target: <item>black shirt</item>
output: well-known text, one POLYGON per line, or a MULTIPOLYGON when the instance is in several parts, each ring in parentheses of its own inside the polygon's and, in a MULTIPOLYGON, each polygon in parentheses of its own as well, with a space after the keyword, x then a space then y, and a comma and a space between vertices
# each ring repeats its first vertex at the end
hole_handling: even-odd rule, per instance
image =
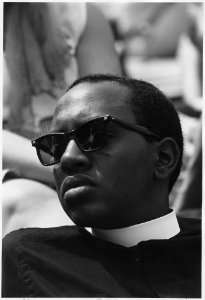
POLYGON ((4 238, 3 247, 3 265, 2 280, 3 288, 2 297, 125 297, 142 297, 146 298, 157 297, 200 297, 200 243, 196 242, 196 232, 191 234, 179 235, 169 240, 141 242, 136 246, 128 248, 98 239, 82 228, 74 226, 65 226, 61 227, 43 229, 37 228, 23 229, 12 232, 4 238), (187 246, 187 237, 191 251, 189 255, 194 255, 192 262, 194 266, 187 261, 187 257, 182 254, 185 248, 178 251, 176 246, 178 242, 182 248, 187 246), (186 263, 191 267, 186 267, 185 273, 183 269, 186 263), (174 257, 169 257, 172 252, 174 257), (190 247, 193 242, 194 246, 190 247))

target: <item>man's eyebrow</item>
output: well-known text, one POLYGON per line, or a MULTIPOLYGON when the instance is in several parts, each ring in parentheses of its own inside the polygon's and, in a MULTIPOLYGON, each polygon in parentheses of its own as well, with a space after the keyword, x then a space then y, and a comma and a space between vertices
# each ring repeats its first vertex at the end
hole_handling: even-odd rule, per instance
POLYGON ((61 125, 61 129, 55 130, 57 129, 52 129, 48 132, 51 133, 63 133, 71 131, 88 122, 94 119, 99 118, 106 115, 106 114, 95 115, 93 116, 88 116, 83 113, 79 113, 77 116, 76 118, 75 116, 75 121, 69 122, 73 124, 72 128, 68 129, 68 127, 65 131, 61 125), (78 120, 82 119, 81 120, 81 121, 78 120))
POLYGON ((61 131, 51 130, 47 133, 51 134, 54 133, 59 133, 61 131))
POLYGON ((51 133, 62 133, 71 131, 73 129, 67 129, 69 128, 65 129, 63 127, 59 129, 58 127, 57 129, 51 128, 52 129, 48 132, 51 133))

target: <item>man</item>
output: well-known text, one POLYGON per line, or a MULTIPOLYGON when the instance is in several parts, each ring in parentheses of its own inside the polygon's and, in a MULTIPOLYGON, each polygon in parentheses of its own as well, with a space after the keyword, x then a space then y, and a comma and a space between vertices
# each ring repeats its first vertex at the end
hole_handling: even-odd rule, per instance
POLYGON ((9 234, 4 240, 3 253, 3 297, 10 297, 182 297, 200 297, 200 238, 199 225, 196 220, 177 220, 174 211, 170 211, 168 196, 180 172, 183 149, 183 140, 179 118, 173 106, 159 90, 150 84, 143 81, 126 79, 104 74, 86 76, 74 82, 58 103, 54 115, 51 133, 32 141, 37 150, 38 157, 43 165, 54 165, 54 174, 60 202, 65 212, 77 226, 70 226, 42 229, 38 228, 22 229, 9 234), (84 227, 91 227, 91 234, 84 227))

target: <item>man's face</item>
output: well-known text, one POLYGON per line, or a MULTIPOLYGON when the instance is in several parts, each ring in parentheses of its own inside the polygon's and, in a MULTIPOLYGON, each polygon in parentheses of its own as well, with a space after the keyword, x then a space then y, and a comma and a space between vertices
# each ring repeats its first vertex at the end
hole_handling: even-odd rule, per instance
MULTIPOLYGON (((143 136, 133 131, 127 129, 113 122, 109 122, 109 136, 105 146, 99 150, 91 152, 85 152, 81 150, 73 139, 69 142, 60 162, 54 166, 54 174, 58 193, 61 204, 67 214, 76 224, 80 226, 109 229, 123 227, 146 221, 152 218, 152 211, 154 208, 154 201, 152 201, 152 194, 154 178, 154 146, 146 141, 143 136)), ((135 125, 136 121, 130 107, 125 101, 128 95, 128 89, 116 83, 106 81, 98 83, 82 83, 76 86, 69 91, 62 97, 57 106, 53 121, 52 132, 66 132, 74 129, 81 124, 93 118, 106 115, 110 115, 121 119, 135 125)))

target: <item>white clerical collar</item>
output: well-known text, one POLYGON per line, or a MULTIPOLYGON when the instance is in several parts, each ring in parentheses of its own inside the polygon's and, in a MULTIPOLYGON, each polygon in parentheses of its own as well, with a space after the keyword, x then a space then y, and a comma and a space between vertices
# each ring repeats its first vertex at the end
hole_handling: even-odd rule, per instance
POLYGON ((171 210, 171 212, 159 218, 146 222, 135 225, 128 227, 117 229, 105 230, 94 228, 92 228, 92 234, 97 237, 107 241, 128 247, 131 247, 138 244, 139 242, 154 239, 168 239, 174 236, 180 232, 180 230, 176 216, 175 212, 171 210))

